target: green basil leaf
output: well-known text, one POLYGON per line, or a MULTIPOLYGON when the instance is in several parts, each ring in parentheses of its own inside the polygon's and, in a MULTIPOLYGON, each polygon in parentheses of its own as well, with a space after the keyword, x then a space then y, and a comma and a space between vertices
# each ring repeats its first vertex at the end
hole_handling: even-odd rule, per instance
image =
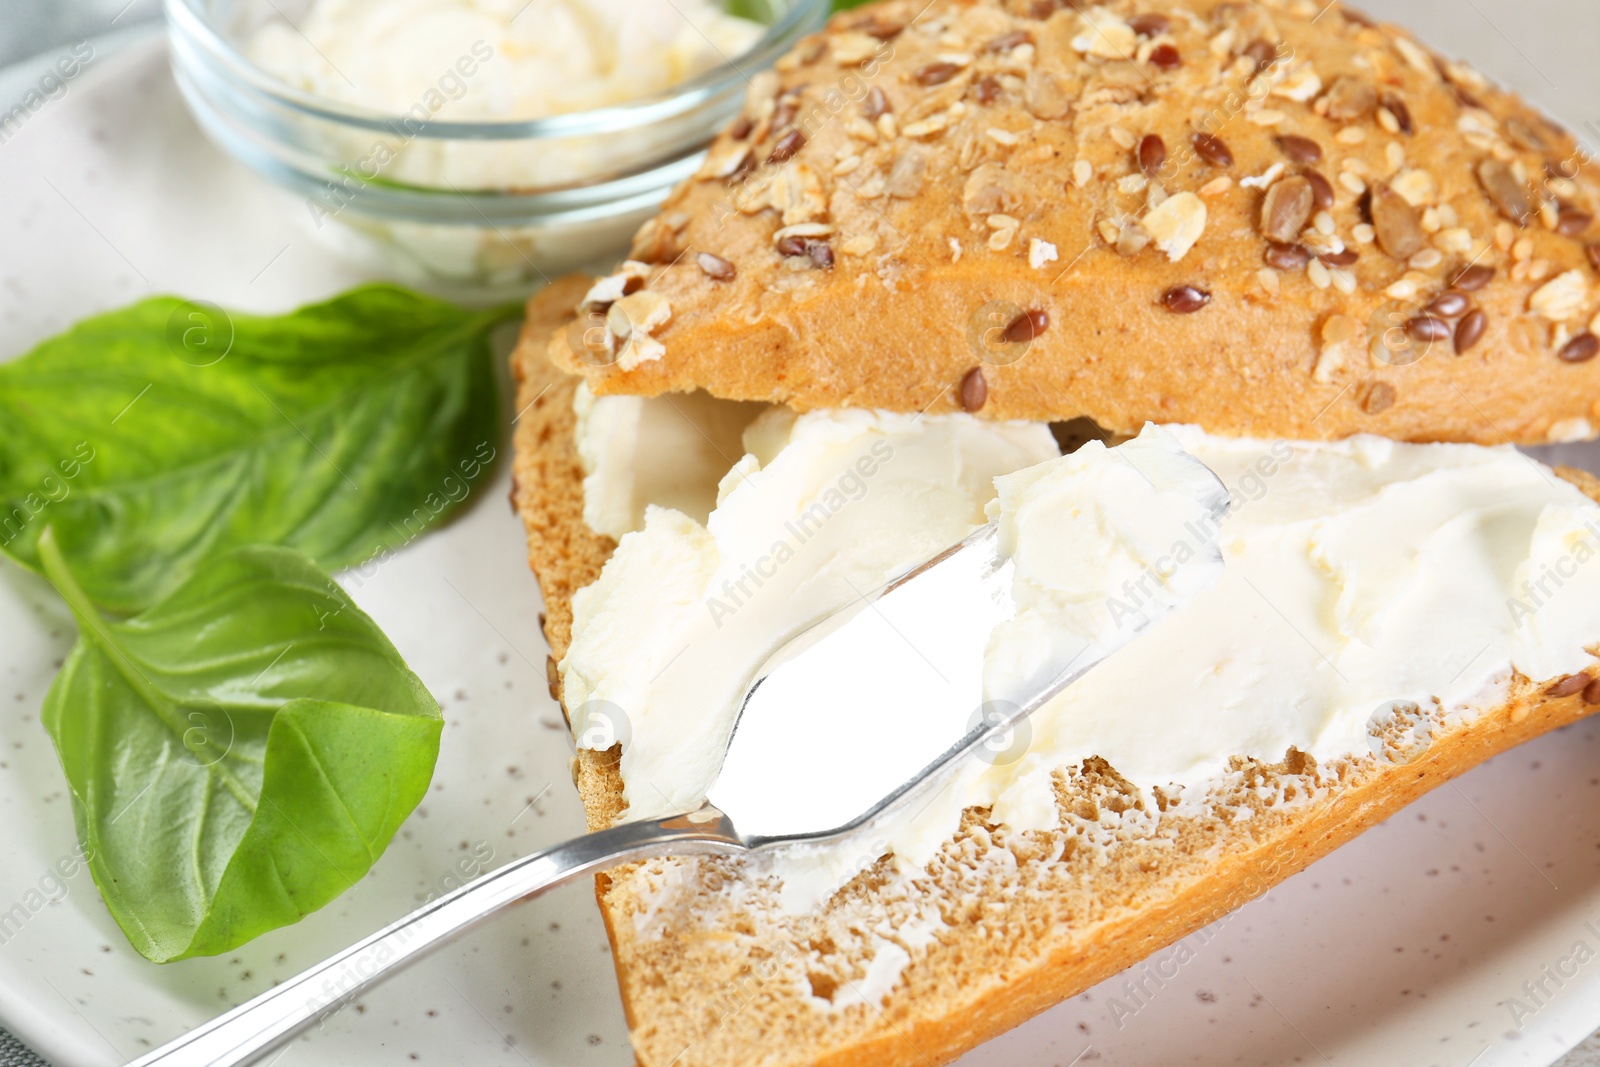
POLYGON ((47 696, 42 713, 68 779, 78 831, 93 877, 114 918, 140 953, 157 962, 225 952, 325 905, 364 876, 425 792, 437 758, 442 722, 439 707, 375 623, 313 562, 293 549, 249 546, 209 560, 162 602, 125 622, 102 618, 73 578, 48 528, 38 542, 44 570, 78 618, 80 637, 47 696))
POLYGON ((502 429, 497 380, 487 334, 516 309, 475 312, 392 286, 368 286, 279 317, 232 314, 210 305, 157 297, 86 320, 0 369, 0 543, 21 564, 39 570, 38 531, 50 524, 76 577, 97 605, 125 614, 152 604, 208 558, 247 543, 283 544, 304 551, 328 569, 338 569, 402 546, 448 515, 493 462, 502 429))

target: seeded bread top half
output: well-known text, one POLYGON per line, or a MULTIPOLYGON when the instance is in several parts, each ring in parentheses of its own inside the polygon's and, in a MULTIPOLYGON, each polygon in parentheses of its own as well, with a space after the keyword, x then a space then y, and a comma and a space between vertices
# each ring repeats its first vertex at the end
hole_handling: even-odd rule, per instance
POLYGON ((1404 439, 1531 443, 1592 437, 1600 423, 1600 346, 1590 324, 1600 307, 1600 231, 1591 217, 1600 192, 1573 137, 1470 69, 1432 53, 1406 33, 1324 0, 1117 0, 1098 6, 1035 0, 889 0, 842 14, 751 84, 745 111, 715 142, 704 165, 637 234, 630 260, 591 291, 550 355, 602 394, 689 391, 810 408, 848 406, 1046 420, 1089 416, 1111 431, 1134 431, 1147 420, 1195 423, 1220 434, 1326 439, 1367 431, 1404 439))

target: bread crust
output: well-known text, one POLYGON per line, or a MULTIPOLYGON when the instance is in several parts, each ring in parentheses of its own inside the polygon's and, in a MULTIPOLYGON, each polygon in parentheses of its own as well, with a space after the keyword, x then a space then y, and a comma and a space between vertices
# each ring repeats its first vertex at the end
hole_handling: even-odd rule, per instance
POLYGON ((840 15, 754 85, 743 118, 717 140, 701 173, 678 189, 633 245, 644 290, 615 311, 607 298, 591 302, 582 329, 557 333, 551 355, 601 394, 691 391, 793 406, 949 411, 978 406, 983 417, 1056 421, 1087 415, 1111 431, 1135 432, 1147 421, 1192 423, 1222 435, 1332 440, 1364 431, 1406 440, 1539 443, 1592 436, 1600 422, 1600 359, 1575 362, 1600 302, 1591 215, 1600 199, 1584 153, 1567 133, 1466 67, 1429 54, 1407 33, 1318 1, 1117 0, 1095 9, 1169 28, 1139 35, 1119 18, 1090 30, 1073 7, 1045 0, 891 0, 840 15), (1204 204, 1203 231, 1182 259, 1171 260, 1158 239, 1204 204), (1494 269, 1489 284, 1437 303, 1467 265, 1494 269), (1031 343, 997 340, 1028 310, 1049 319, 1031 343), (635 318, 650 339, 631 352, 616 331, 635 318), (1334 197, 1322 219, 1307 173, 1315 171, 1334 197), (1268 243, 1267 197, 1278 206, 1270 228, 1302 251, 1268 243), (1227 157, 1194 147, 1201 131, 1226 145, 1227 157), (1162 162, 1140 156, 1150 136, 1160 138, 1162 162), (1160 48, 1175 49, 1177 67, 1156 62, 1160 48), (1477 339, 1458 356, 1457 337, 1477 339))
MULTIPOLYGON (((632 1039, 643 1067, 701 1067, 758 1062, 776 1067, 894 1067, 943 1063, 1201 928, 1247 902, 1435 787, 1498 753, 1592 712, 1579 695, 1549 698, 1547 684, 1516 678, 1507 704, 1444 734, 1408 761, 1351 760, 1327 768, 1292 750, 1280 764, 1236 759, 1220 804, 1204 815, 1164 813, 1161 837, 1139 831, 1144 800, 1103 761, 1090 760, 1057 779, 1063 833, 1011 835, 979 811, 968 812, 960 832, 929 871, 930 894, 945 923, 939 939, 917 954, 880 1008, 817 1012, 797 990, 816 989, 817 945, 838 936, 887 889, 881 870, 867 871, 828 904, 829 915, 811 924, 723 908, 721 890, 736 879, 749 896, 766 892, 736 865, 710 860, 665 861, 615 870, 597 880, 597 898, 607 926, 632 1039), (640 916, 651 909, 664 871, 687 882, 693 904, 652 933, 641 932, 640 916), (979 912, 966 911, 972 872, 1003 852, 1016 872, 1014 884, 983 883, 979 912), (1113 811, 1137 828, 1098 854, 1088 842, 1115 822, 1113 811), (1252 818, 1237 821, 1227 816, 1228 804, 1251 804, 1252 818), (1257 800, 1265 784, 1277 800, 1257 800)), ((576 283, 566 282, 536 299, 514 360, 519 389, 513 500, 529 531, 529 559, 546 597, 545 633, 557 658, 570 641, 570 594, 596 578, 614 544, 585 528, 571 401, 576 381, 547 362, 545 338, 559 313, 551 311, 576 283)), ((614 752, 581 752, 573 770, 592 828, 611 825, 623 808, 614 752)), ((1562 469, 1561 475, 1600 502, 1600 482, 1581 472, 1562 469)))

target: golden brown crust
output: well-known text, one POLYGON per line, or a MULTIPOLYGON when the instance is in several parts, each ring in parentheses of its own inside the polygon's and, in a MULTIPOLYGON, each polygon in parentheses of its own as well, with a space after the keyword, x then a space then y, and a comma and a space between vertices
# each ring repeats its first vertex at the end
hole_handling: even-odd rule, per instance
POLYGON ((970 371, 982 370, 985 417, 1058 420, 1087 415, 1111 430, 1135 431, 1146 421, 1194 423, 1221 434, 1322 440, 1366 431, 1404 439, 1534 443, 1587 436, 1600 421, 1600 359, 1567 362, 1596 348, 1585 337, 1597 308, 1593 182, 1574 139, 1464 66, 1435 59, 1403 32, 1309 0, 1116 0, 1097 10, 1120 16, 1090 27, 1073 7, 1042 0, 892 0, 842 15, 754 85, 745 116, 713 146, 706 165, 639 234, 633 255, 649 262, 646 288, 612 316, 646 323, 636 352, 621 345, 601 299, 588 350, 578 329, 555 335, 551 354, 602 393, 654 394, 703 388, 719 396, 813 407, 956 410, 970 371), (1495 269, 1493 282, 1441 307, 1433 303, 1469 263, 1495 269), (993 342, 1026 309, 1046 312, 1049 322, 1030 347, 993 342), (1204 232, 1179 262, 1157 246, 1170 241, 1203 202, 1204 232), (1321 174, 1336 199, 1320 220, 1308 170, 1321 174), (1268 266, 1265 227, 1328 260, 1277 247, 1268 266), (1209 145, 1195 148, 1201 130, 1224 143, 1231 163, 1209 145), (1458 357, 1454 339, 1464 331, 1478 340, 1458 357), (1155 209, 1152 182, 1169 200, 1155 209))
MULTIPOLYGON (((616 870, 596 881, 638 1061, 647 1067, 719 1067, 760 1062, 780 1067, 918 1067, 945 1062, 1240 906, 1441 783, 1499 752, 1592 712, 1578 693, 1554 699, 1525 679, 1516 679, 1507 705, 1436 736, 1423 751, 1398 753, 1392 763, 1363 758, 1324 768, 1292 750, 1280 764, 1238 759, 1211 806, 1151 815, 1148 802, 1101 760, 1091 760, 1058 776, 1059 832, 1014 834, 969 811, 961 831, 918 881, 919 906, 881 865, 860 875, 815 916, 788 916, 772 906, 773 889, 747 866, 724 860, 663 861, 616 870), (882 1007, 828 1011, 806 995, 833 997, 862 967, 861 931, 898 925, 916 906, 933 908, 941 923, 936 939, 916 952, 882 1007), (1242 803, 1254 809, 1247 820, 1231 814, 1242 803)), ((574 382, 544 360, 546 322, 531 319, 514 359, 520 384, 516 500, 529 531, 530 560, 545 592, 548 636, 558 657, 568 646, 571 592, 596 577, 612 544, 584 528, 571 399, 574 382)), ((609 825, 622 810, 614 753, 584 753, 574 772, 593 827, 609 825)), ((1564 469, 1560 474, 1600 501, 1600 480, 1564 469)))

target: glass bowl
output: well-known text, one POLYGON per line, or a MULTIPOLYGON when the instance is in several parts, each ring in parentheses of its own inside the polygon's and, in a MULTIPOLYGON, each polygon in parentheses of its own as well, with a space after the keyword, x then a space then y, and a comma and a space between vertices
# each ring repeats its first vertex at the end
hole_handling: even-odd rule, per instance
POLYGON ((766 31, 746 53, 656 94, 618 105, 522 121, 447 121, 433 118, 425 102, 409 114, 372 111, 303 91, 268 72, 247 58, 247 43, 259 27, 278 20, 296 26, 312 0, 166 0, 174 75, 198 122, 226 151, 303 200, 303 223, 334 244, 346 243, 350 232, 360 234, 402 272, 455 283, 510 285, 540 280, 617 255, 675 185, 695 172, 713 135, 740 111, 750 74, 771 64, 827 18, 828 0, 745 0, 740 11, 766 24, 766 31))

